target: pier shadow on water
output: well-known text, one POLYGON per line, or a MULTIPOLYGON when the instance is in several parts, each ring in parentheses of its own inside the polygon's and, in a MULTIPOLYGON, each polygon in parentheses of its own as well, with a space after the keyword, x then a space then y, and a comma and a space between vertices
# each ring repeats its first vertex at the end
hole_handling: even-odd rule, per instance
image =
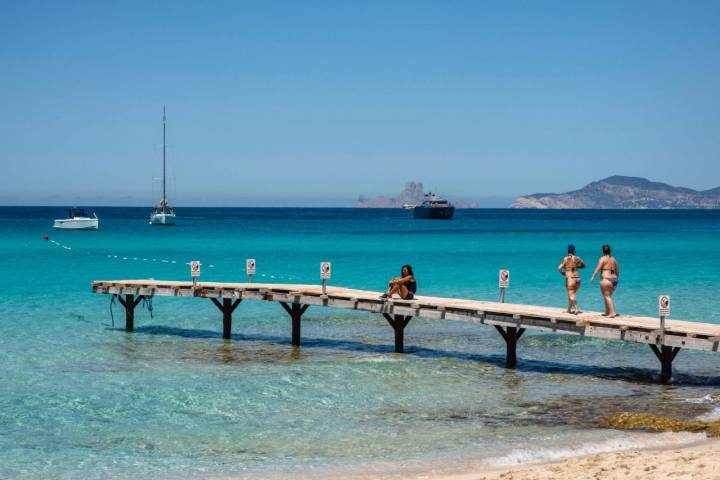
MULTIPOLYGON (((301 352, 321 349, 347 353, 354 352, 381 354, 394 354, 394 347, 392 343, 373 343, 369 340, 361 342, 342 339, 303 337, 301 347, 293 347, 288 336, 283 336, 256 334, 232 334, 229 341, 266 343, 290 348, 279 355, 267 350, 260 351, 256 349, 250 352, 224 351, 224 355, 209 355, 211 360, 227 363, 268 363, 273 360, 286 361, 299 361, 307 359, 301 352)), ((592 377, 611 380, 620 380, 643 384, 656 384, 659 380, 658 370, 638 367, 609 367, 556 362, 552 361, 522 358, 520 354, 514 371, 522 373, 535 373, 559 375, 592 377)), ((486 364, 505 369, 505 354, 491 354, 471 353, 412 345, 406 345, 404 355, 427 359, 442 358, 486 364)), ((150 326, 135 327, 134 334, 157 336, 171 336, 191 339, 222 340, 220 332, 200 329, 189 329, 166 326, 150 326)), ((680 372, 675 372, 672 381, 672 385, 688 387, 703 387, 720 385, 720 376, 703 376, 680 372)), ((126 332, 119 328, 108 328, 112 331, 126 332)))

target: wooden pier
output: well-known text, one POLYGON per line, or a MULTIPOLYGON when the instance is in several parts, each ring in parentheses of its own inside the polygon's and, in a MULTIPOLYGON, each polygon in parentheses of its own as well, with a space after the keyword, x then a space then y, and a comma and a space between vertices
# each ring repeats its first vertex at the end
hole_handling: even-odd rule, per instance
POLYGON ((134 310, 143 298, 155 296, 171 296, 209 298, 222 313, 223 323, 223 338, 230 339, 233 313, 243 300, 256 300, 278 302, 291 317, 291 333, 292 345, 299 346, 301 341, 301 317, 310 306, 330 307, 362 311, 383 315, 394 330, 395 352, 402 353, 404 348, 404 331, 413 316, 431 319, 463 321, 494 326, 506 343, 506 367, 515 368, 518 342, 527 329, 613 340, 647 344, 660 361, 662 382, 668 382, 672 375, 672 362, 682 348, 718 352, 720 344, 720 325, 688 321, 666 320, 662 330, 658 318, 626 316, 611 319, 594 312, 585 312, 578 315, 570 314, 558 308, 463 299, 417 296, 412 300, 382 299, 379 292, 328 286, 325 290, 319 285, 200 282, 144 280, 117 280, 113 281, 94 281, 91 286, 94 293, 114 295, 125 308, 126 330, 130 332, 134 327, 134 310))

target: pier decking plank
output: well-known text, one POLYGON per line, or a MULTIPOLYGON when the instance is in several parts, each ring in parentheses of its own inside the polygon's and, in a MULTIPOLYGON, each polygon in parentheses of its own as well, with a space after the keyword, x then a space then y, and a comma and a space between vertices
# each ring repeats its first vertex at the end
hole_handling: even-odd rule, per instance
POLYGON ((720 325, 682 320, 666 320, 664 336, 661 332, 658 318, 625 315, 615 318, 604 317, 598 312, 587 311, 578 315, 570 314, 561 309, 552 307, 439 297, 418 296, 411 300, 384 300, 379 297, 381 292, 329 286, 323 295, 321 285, 247 283, 199 282, 194 287, 191 281, 130 280, 93 281, 92 288, 95 293, 122 295, 187 296, 195 297, 251 299, 350 309, 382 314, 397 314, 416 317, 462 321, 540 330, 602 338, 711 351, 718 351, 720 339, 720 325))
POLYGON ((92 283, 93 293, 114 295, 126 309, 126 330, 131 333, 134 322, 134 310, 142 298, 156 296, 173 296, 209 298, 223 313, 223 338, 231 339, 232 313, 242 300, 274 301, 280 303, 292 319, 292 345, 300 346, 301 318, 309 306, 340 308, 381 314, 395 331, 395 352, 403 353, 404 346, 404 330, 413 317, 471 322, 494 326, 506 343, 506 368, 515 368, 517 343, 527 329, 612 340, 647 344, 661 364, 661 382, 669 382, 672 376, 672 363, 680 349, 684 348, 714 352, 718 352, 720 345, 720 324, 666 319, 663 330, 657 318, 625 315, 614 318, 603 317, 599 312, 587 311, 577 315, 552 307, 454 298, 418 296, 410 300, 380 298, 380 292, 330 286, 290 284, 167 281, 148 279, 96 281, 92 283))

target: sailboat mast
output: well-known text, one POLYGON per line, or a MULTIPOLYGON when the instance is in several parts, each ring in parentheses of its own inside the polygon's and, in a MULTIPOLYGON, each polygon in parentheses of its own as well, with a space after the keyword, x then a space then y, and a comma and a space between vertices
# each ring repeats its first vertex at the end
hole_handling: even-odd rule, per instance
POLYGON ((166 198, 166 188, 165 184, 166 180, 166 121, 165 106, 163 106, 163 181, 162 185, 163 189, 162 200, 163 206, 163 211, 165 210, 166 198))

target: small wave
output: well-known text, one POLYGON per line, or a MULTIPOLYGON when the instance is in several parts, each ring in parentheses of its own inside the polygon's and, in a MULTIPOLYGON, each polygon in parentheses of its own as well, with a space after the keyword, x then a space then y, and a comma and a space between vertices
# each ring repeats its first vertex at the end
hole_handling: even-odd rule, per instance
POLYGON ((664 433, 639 435, 609 439, 595 443, 587 443, 574 447, 516 449, 505 455, 487 462, 489 465, 503 467, 518 465, 561 461, 566 459, 602 453, 614 452, 631 449, 652 448, 687 445, 704 440, 707 436, 703 433, 671 432, 664 433))
MULTIPOLYGON (((709 405, 720 404, 720 394, 712 393, 714 394, 708 394, 702 397, 692 398, 688 398, 685 400, 687 403, 709 405)), ((715 421, 720 419, 720 406, 716 406, 710 411, 697 416, 693 419, 700 421, 707 422, 715 421)))
POLYGON ((712 410, 704 414, 698 416, 694 419, 705 422, 710 422, 720 420, 720 407, 716 407, 712 410))
POLYGON ((400 362, 407 361, 401 358, 385 356, 380 356, 378 357, 374 357, 360 358, 353 360, 353 362, 372 363, 381 363, 400 362))
POLYGON ((702 397, 694 398, 689 398, 684 401, 689 403, 700 404, 711 404, 720 403, 720 394, 713 393, 715 394, 708 394, 702 397))

